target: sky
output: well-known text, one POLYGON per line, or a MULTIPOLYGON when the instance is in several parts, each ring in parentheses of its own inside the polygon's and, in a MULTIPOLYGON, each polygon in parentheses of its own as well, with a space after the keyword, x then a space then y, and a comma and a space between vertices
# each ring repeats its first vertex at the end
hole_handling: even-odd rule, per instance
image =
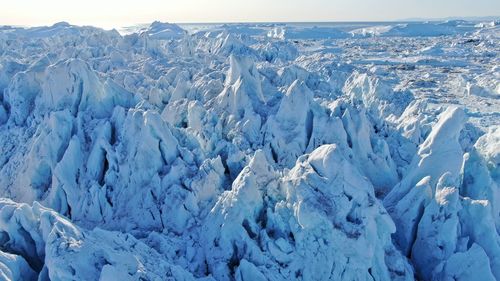
POLYGON ((45 25, 50 25, 56 22, 64 21, 78 25, 92 25, 106 28, 119 27, 143 23, 147 23, 157 20, 168 22, 183 23, 193 22, 197 23, 214 22, 307 22, 344 21, 387 21, 414 18, 470 17, 485 16, 500 16, 500 0, 253 0, 116 0, 0 0, 0 25, 22 25, 26 26, 45 25))

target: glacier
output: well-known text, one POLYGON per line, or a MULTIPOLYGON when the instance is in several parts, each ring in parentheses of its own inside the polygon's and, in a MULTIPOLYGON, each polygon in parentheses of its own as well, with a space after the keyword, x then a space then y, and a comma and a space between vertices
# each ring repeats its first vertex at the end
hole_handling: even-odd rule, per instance
POLYGON ((445 21, 441 22, 318 24, 255 23, 251 24, 177 24, 157 22, 114 30, 62 23, 41 27, 0 26, 0 280, 436 280, 500 280, 500 22, 445 21))

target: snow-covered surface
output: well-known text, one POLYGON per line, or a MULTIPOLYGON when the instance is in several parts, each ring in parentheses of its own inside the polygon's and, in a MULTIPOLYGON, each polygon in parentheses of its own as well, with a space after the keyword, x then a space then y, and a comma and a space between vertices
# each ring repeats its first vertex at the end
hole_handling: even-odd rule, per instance
POLYGON ((47 27, 0 27, 0 280, 462 280, 500 280, 500 30, 497 22, 440 22, 313 24, 201 24, 179 25, 158 22, 111 31, 60 23, 47 27))

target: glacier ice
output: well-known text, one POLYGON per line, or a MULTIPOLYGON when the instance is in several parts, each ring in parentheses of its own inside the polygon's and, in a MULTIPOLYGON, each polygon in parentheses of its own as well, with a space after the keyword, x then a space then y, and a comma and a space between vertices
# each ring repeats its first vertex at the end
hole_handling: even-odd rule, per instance
POLYGON ((157 22, 120 31, 76 26, 63 22, 42 28, 0 27, 0 280, 422 280, 500 280, 500 117, 498 53, 499 25, 452 21, 342 26, 295 24, 246 24, 180 25, 157 22))

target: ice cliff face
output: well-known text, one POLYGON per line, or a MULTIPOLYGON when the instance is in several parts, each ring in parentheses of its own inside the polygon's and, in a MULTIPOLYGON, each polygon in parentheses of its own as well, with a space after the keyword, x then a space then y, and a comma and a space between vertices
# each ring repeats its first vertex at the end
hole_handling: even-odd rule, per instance
POLYGON ((414 38, 413 32, 432 24, 401 25, 389 28, 330 32, 329 28, 291 29, 275 26, 261 37, 257 26, 226 25, 214 30, 189 34, 177 25, 158 22, 127 35, 90 27, 76 27, 66 23, 28 29, 0 27, 0 278, 7 280, 428 280, 500 280, 500 252, 500 131, 497 117, 500 107, 494 93, 498 85, 496 68, 472 77, 467 69, 477 61, 494 64, 499 29, 489 26, 476 26, 477 47, 465 47, 462 23, 445 23, 414 38), (418 51, 420 58, 395 65, 376 63, 356 54, 360 49, 379 54, 378 45, 400 43, 399 48, 421 47, 432 40, 433 48, 418 51), (455 58, 463 48, 475 49, 468 63, 442 60, 443 53, 455 58), (450 105, 450 96, 440 94, 446 90, 459 96, 458 105, 450 105), (459 70, 464 76, 443 78, 442 74, 459 70), (455 43, 455 47, 443 47, 445 39, 455 43), (480 86, 488 95, 473 95, 480 86), (363 36, 377 34, 388 40, 363 36), (466 89, 456 89, 459 79, 466 89), (440 71, 428 72, 429 64, 440 71), (442 33, 448 37, 428 39, 442 33))

